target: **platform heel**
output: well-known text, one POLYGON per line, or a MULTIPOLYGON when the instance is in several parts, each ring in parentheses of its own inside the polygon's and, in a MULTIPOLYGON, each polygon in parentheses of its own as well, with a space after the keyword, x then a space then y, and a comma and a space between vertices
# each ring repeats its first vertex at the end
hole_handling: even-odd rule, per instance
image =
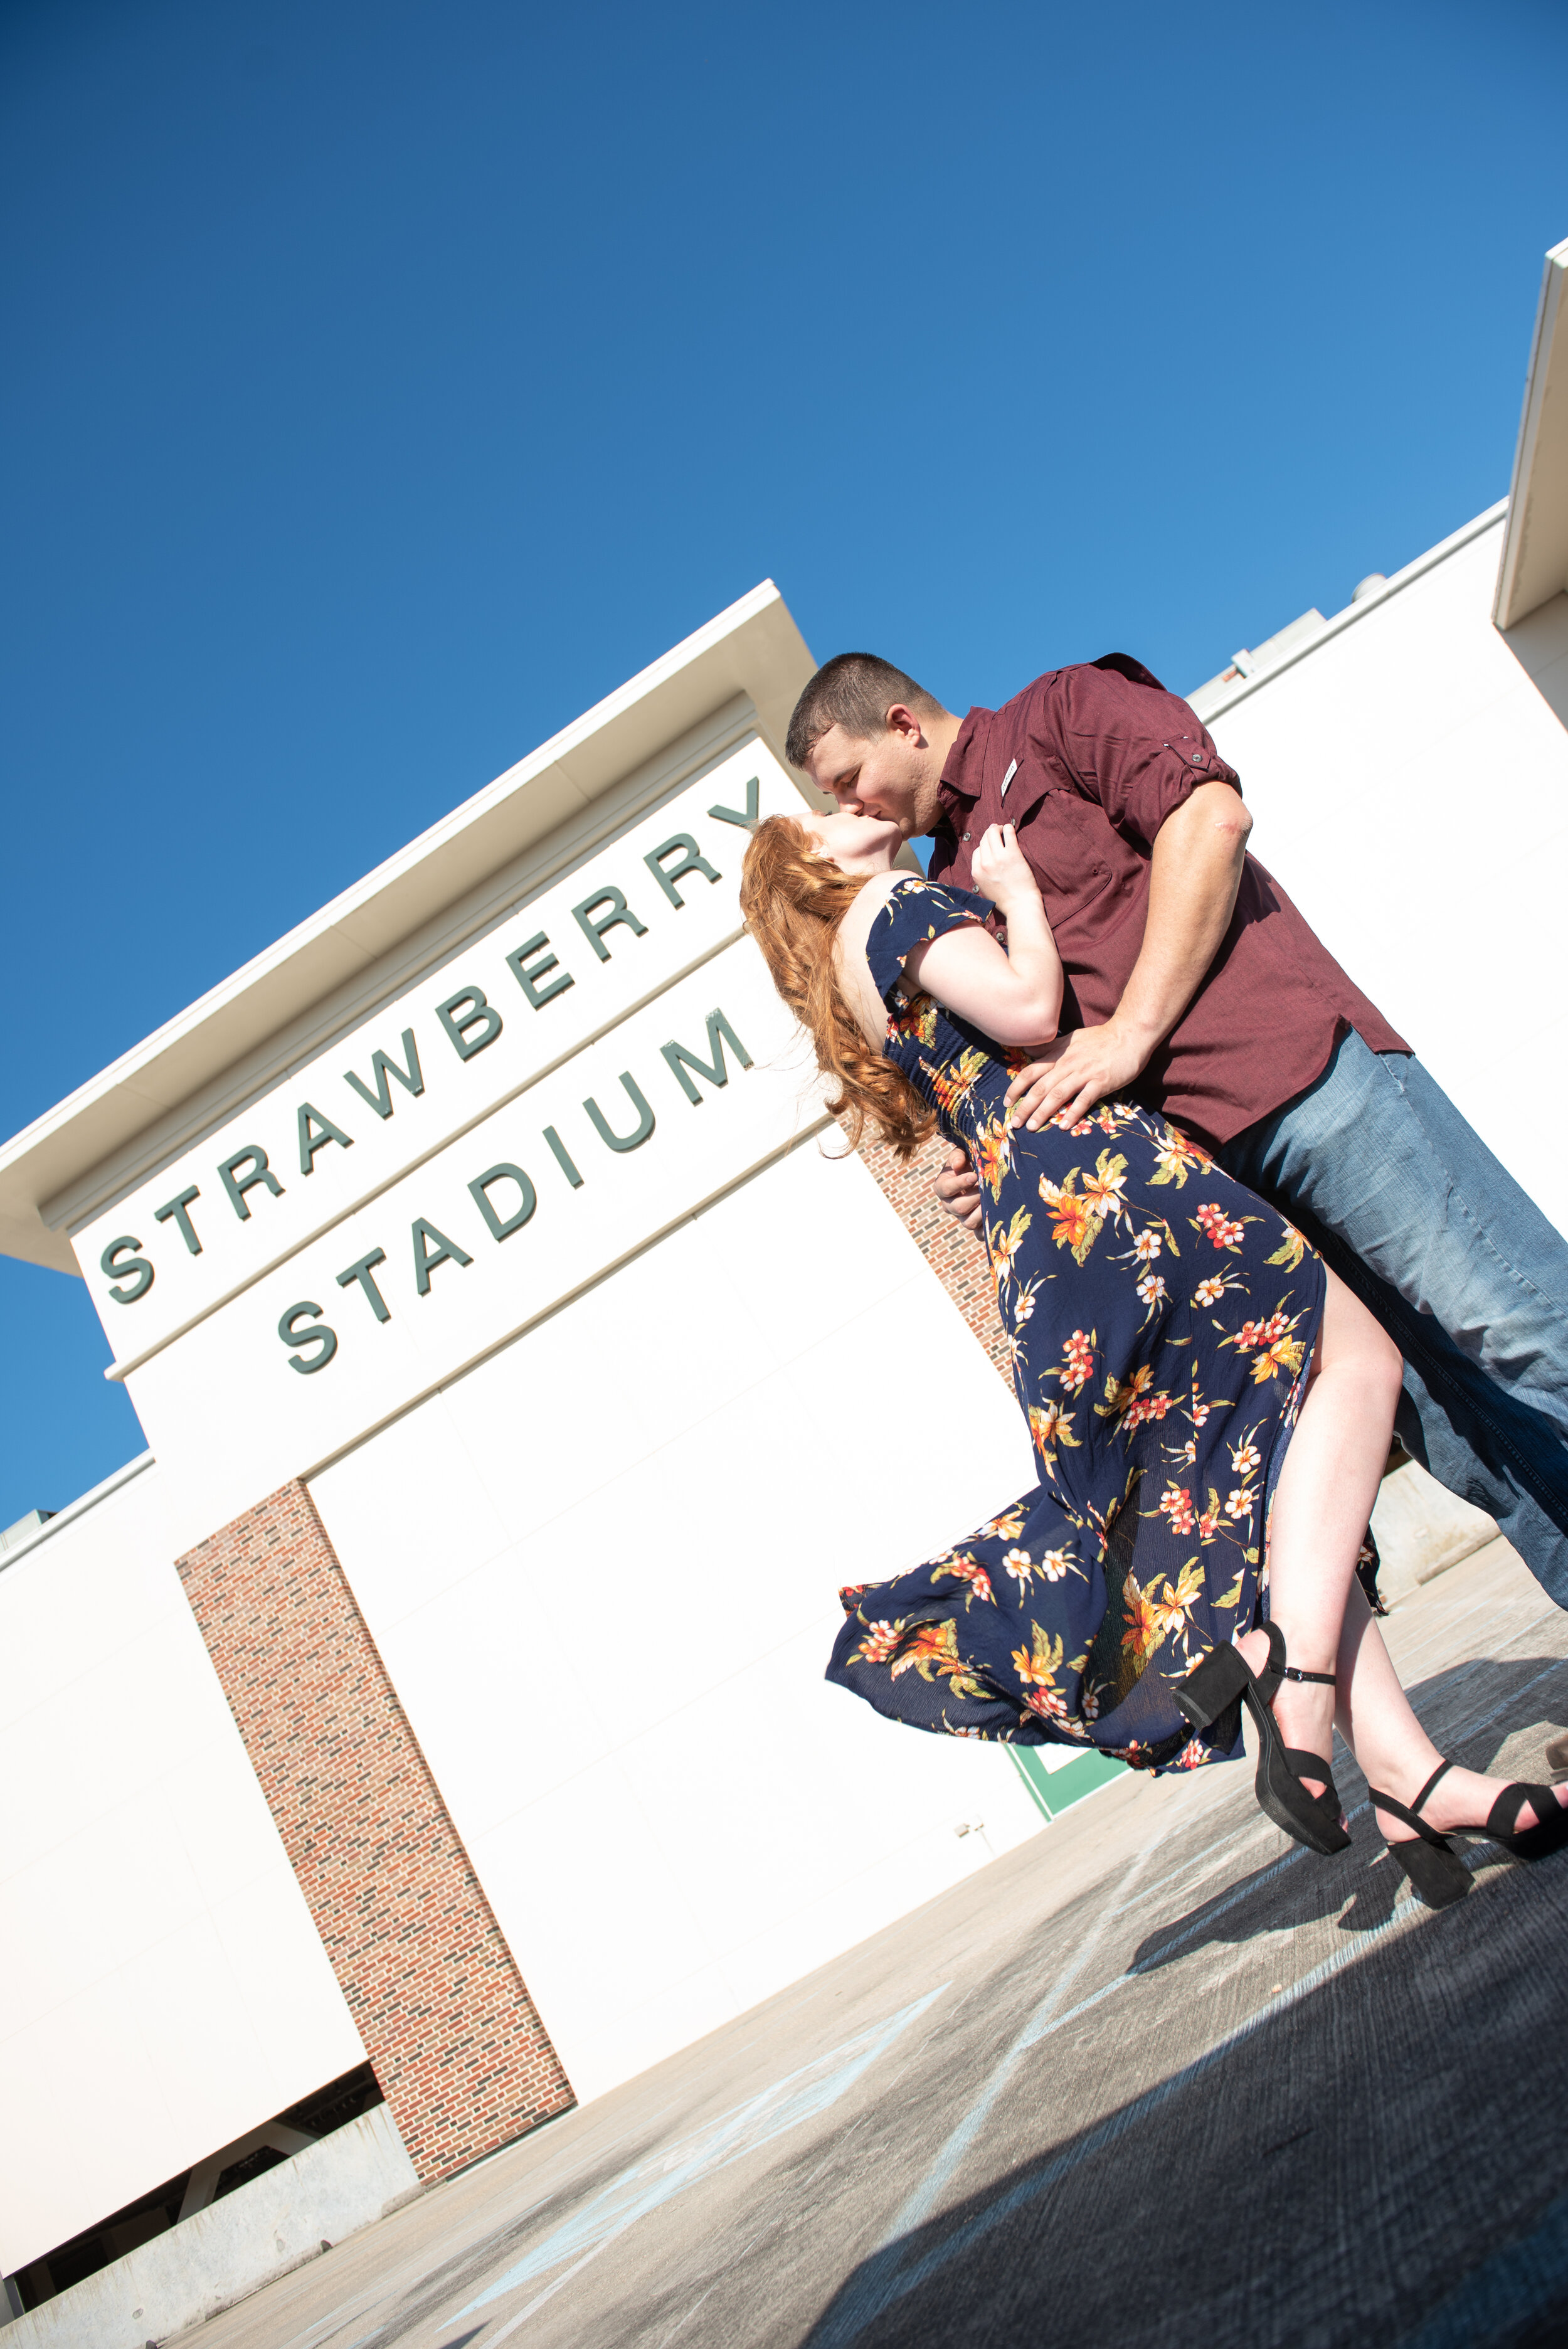
POLYGON ((1276 1623, 1266 1624, 1271 1662, 1262 1674, 1254 1674, 1236 1647, 1214 1648, 1172 1692, 1183 1716, 1198 1729, 1210 1728, 1237 1702, 1245 1705, 1257 1727, 1260 1751, 1253 1790, 1261 1808, 1288 1836, 1323 1857, 1346 1849, 1352 1839, 1340 1822, 1341 1805, 1328 1763, 1317 1754, 1284 1746, 1269 1703, 1284 1680, 1335 1685, 1335 1674, 1305 1671, 1287 1664, 1285 1642, 1276 1623), (1325 1781, 1325 1793, 1315 1796, 1302 1781, 1306 1776, 1325 1781))
POLYGON ((1369 1786, 1368 1796, 1375 1808, 1404 1821, 1416 1831, 1413 1838, 1385 1844, 1390 1857, 1408 1879, 1418 1898, 1429 1908, 1439 1909, 1450 1906, 1468 1895, 1473 1886, 1471 1875, 1448 1839, 1419 1816, 1422 1807, 1452 1763, 1444 1760, 1429 1778, 1409 1807, 1369 1786))
POLYGON ((1568 1844, 1568 1807, 1558 1803, 1551 1786, 1511 1781, 1500 1792, 1484 1823, 1466 1823, 1439 1834, 1418 1815, 1436 1786, 1453 1764, 1444 1759, 1408 1807, 1369 1787, 1371 1802, 1379 1809, 1414 1827, 1418 1840, 1387 1844, 1387 1848, 1427 1905, 1436 1908, 1450 1905, 1470 1890, 1472 1878, 1449 1839, 1460 1836, 1486 1838, 1498 1844, 1512 1857, 1527 1862, 1538 1860, 1568 1844), (1537 1811, 1537 1824, 1523 1830, 1517 1828, 1518 1815, 1527 1803, 1537 1811))

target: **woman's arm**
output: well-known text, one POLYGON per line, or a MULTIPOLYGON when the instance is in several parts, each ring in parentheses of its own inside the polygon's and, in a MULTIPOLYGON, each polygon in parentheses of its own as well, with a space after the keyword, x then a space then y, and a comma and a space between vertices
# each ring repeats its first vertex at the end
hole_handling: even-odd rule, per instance
POLYGON ((993 899, 1007 924, 1007 951, 981 926, 965 926, 920 946, 905 960, 906 978, 945 1007, 1006 1046, 1047 1042, 1056 1036, 1063 990, 1062 968, 1037 887, 1010 825, 990 826, 975 853, 972 870, 975 889, 993 899))

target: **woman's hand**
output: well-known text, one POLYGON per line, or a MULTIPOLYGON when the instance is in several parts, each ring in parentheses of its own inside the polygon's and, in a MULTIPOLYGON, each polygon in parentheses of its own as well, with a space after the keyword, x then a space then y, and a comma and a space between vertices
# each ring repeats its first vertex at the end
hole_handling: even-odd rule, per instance
POLYGON ((1025 855, 1018 846, 1014 827, 1006 823, 989 826, 973 854, 971 871, 975 890, 992 899, 1004 913, 1019 901, 1039 903, 1039 890, 1025 855))
POLYGON ((1039 892, 1010 824, 988 827, 974 854, 972 874, 975 886, 992 899, 1006 921, 1006 948, 975 919, 916 947, 904 961, 905 978, 1003 1047, 1037 1046, 1055 1039, 1062 999, 1063 974, 1039 892))

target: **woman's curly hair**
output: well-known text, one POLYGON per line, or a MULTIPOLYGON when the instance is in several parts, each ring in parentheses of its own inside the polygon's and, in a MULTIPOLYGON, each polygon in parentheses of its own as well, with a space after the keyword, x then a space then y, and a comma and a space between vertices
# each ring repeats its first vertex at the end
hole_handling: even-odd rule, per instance
POLYGON ((744 859, 740 903, 748 931, 758 945, 778 991, 813 1040, 819 1069, 840 1088, 827 1109, 842 1122, 851 1145, 858 1147, 867 1124, 904 1161, 935 1130, 936 1117, 899 1069, 869 1044, 838 986, 834 953, 839 925, 864 883, 845 874, 813 844, 800 822, 787 816, 771 816, 758 823, 744 859))

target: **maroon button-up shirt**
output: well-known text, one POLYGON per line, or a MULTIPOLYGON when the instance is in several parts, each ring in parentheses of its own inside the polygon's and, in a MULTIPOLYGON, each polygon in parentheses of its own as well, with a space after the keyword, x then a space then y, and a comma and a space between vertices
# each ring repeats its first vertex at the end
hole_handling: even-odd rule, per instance
MULTIPOLYGON (((1106 1022, 1115 1011, 1143 943, 1153 842, 1161 823, 1203 781, 1240 784, 1192 709, 1126 655, 1113 656, 1043 675, 999 710, 970 709, 944 766, 931 877, 970 888, 972 851, 990 823, 1010 822, 1038 883, 1067 976, 1061 1030, 1106 1022)), ((1191 1002, 1132 1091, 1213 1143, 1222 1143, 1310 1086, 1323 1071, 1339 1036, 1353 1028, 1374 1051, 1410 1050, 1342 970, 1272 876, 1248 854, 1230 926, 1191 1002)))

